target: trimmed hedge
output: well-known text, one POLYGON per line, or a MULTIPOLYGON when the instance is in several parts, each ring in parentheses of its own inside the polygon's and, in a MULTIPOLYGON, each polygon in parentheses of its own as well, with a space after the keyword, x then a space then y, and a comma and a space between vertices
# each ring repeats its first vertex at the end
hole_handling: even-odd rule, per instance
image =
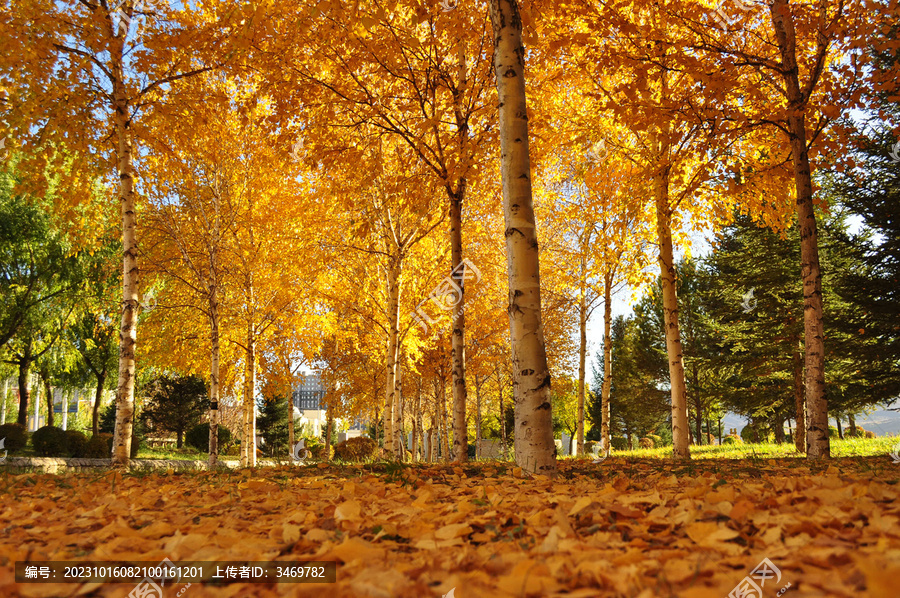
POLYGON ((67 437, 68 451, 69 455, 74 458, 85 458, 87 453, 89 440, 85 434, 77 430, 67 430, 65 433, 67 437))
POLYGON ((335 458, 345 461, 360 461, 374 458, 377 450, 377 445, 375 441, 366 437, 355 437, 346 440, 337 444, 334 448, 335 458))
POLYGON ((32 435, 32 444, 37 455, 44 457, 66 457, 68 454, 68 437, 65 431, 54 426, 44 426, 36 430, 32 435))
POLYGON ((16 423, 0 424, 0 439, 4 439, 4 449, 11 453, 19 451, 27 445, 28 437, 27 431, 23 425, 16 423))
POLYGON ((111 447, 113 435, 106 433, 100 433, 99 435, 93 436, 88 440, 88 442, 85 454, 85 458, 107 459, 111 457, 111 447))
MULTIPOLYGON (((209 451, 209 442, 210 428, 209 423, 201 423, 190 429, 185 436, 185 443, 190 446, 202 452, 209 451)), ((231 441, 232 435, 229 429, 222 425, 218 425, 217 429, 218 445, 223 450, 231 441)))

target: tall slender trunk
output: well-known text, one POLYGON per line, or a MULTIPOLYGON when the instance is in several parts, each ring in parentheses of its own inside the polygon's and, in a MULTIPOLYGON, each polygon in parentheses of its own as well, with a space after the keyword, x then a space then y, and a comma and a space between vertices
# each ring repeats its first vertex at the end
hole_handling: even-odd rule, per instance
POLYGON ((99 435, 99 416, 103 393, 106 382, 106 375, 104 371, 103 373, 97 374, 97 387, 95 393, 95 398, 92 413, 92 435, 99 435))
POLYGON ((386 350, 387 378, 386 382, 384 416, 384 446, 388 455, 393 458, 397 458, 399 449, 396 445, 395 440, 394 426, 396 395, 396 382, 399 353, 400 283, 400 270, 398 265, 391 263, 387 269, 387 308, 388 334, 386 350))
POLYGON ((30 341, 27 341, 23 349, 22 355, 17 359, 18 371, 19 407, 17 417, 17 423, 23 426, 27 426, 28 409, 31 387, 31 381, 30 368, 32 361, 32 346, 30 341))
POLYGON ((835 416, 836 425, 839 439, 843 440, 844 439, 843 430, 842 424, 840 418, 840 413, 835 416))
MULTIPOLYGON (((581 270, 579 312, 579 353, 577 397, 577 436, 576 453, 580 455, 584 455, 585 386, 587 341, 586 331, 587 321, 587 307, 585 271, 586 267, 584 255, 582 253, 581 264, 581 270)), ((570 446, 569 454, 573 453, 570 446)))
POLYGON ((67 430, 68 424, 68 415, 69 405, 71 401, 71 391, 67 390, 63 390, 60 395, 62 404, 62 428, 64 431, 67 430))
POLYGON ((528 121, 526 104, 524 50, 522 39, 522 23, 517 0, 490 0, 489 4, 494 40, 494 69, 499 101, 499 128, 501 151, 501 171, 509 286, 509 314, 516 422, 515 441, 516 462, 528 472, 555 475, 557 470, 552 424, 550 395, 551 377, 548 368, 541 316, 541 302, 538 241, 532 198, 528 121))
POLYGON ((294 407, 293 394, 292 389, 289 389, 286 395, 286 399, 288 407, 288 454, 293 456, 293 452, 296 442, 296 437, 294 420, 296 411, 294 407))
POLYGON ((500 384, 499 372, 498 372, 499 404, 499 415, 500 427, 501 443, 504 459, 506 458, 507 448, 507 437, 506 420, 504 400, 504 385, 500 384))
POLYGON ((794 437, 795 447, 798 452, 806 452, 806 414, 804 380, 804 358, 798 350, 793 356, 794 382, 794 392, 796 416, 796 431, 794 437))
POLYGON ((0 425, 4 425, 6 423, 7 411, 7 402, 9 391, 9 378, 4 378, 3 392, 2 399, 2 411, 0 411, 0 425))
POLYGON ((421 415, 420 411, 421 405, 421 391, 422 393, 421 379, 419 378, 416 383, 416 391, 414 407, 414 416, 412 432, 411 447, 411 462, 419 462, 419 444, 420 440, 419 432, 419 428, 421 421, 421 415))
POLYGON ((696 422, 697 442, 698 446, 702 446, 703 442, 702 435, 702 429, 703 413, 701 395, 699 391, 699 373, 696 363, 693 363, 691 368, 692 380, 692 387, 693 397, 696 414, 696 422))
MULTIPOLYGON (((690 459, 686 390, 682 349, 680 334, 676 288, 676 275, 671 228, 671 216, 669 204, 667 173, 662 170, 654 174, 654 182, 656 199, 657 229, 659 245, 659 262, 661 274, 666 343, 670 377, 673 438, 673 454, 676 459, 690 459)), ((662 157, 666 152, 659 152, 662 157)))
MULTIPOLYGON (((451 271, 456 273, 456 283, 459 289, 459 308, 452 323, 451 348, 452 352, 453 438, 453 460, 463 463, 468 460, 468 444, 466 418, 467 390, 466 384, 465 361, 465 270, 462 260, 462 208, 467 189, 467 180, 465 176, 460 176, 456 184, 456 190, 446 185, 450 206, 449 212, 451 251, 451 271)), ((458 53, 458 84, 454 92, 454 110, 460 154, 464 160, 467 156, 467 151, 469 128, 462 111, 463 96, 467 83, 467 69, 464 43, 460 40, 457 45, 458 53)))
POLYGON ((601 392, 601 437, 603 448, 608 456, 611 449, 610 436, 610 400, 612 371, 611 352, 611 326, 612 314, 611 297, 614 272, 610 270, 604 274, 604 338, 603 342, 604 350, 604 371, 601 392))
POLYGON ((331 460, 332 442, 332 437, 334 429, 334 419, 333 402, 329 401, 326 407, 326 419, 325 442, 325 460, 331 460))
POLYGON ((217 465, 219 448, 218 439, 219 408, 218 404, 220 388, 219 384, 220 364, 219 309, 217 297, 217 289, 214 285, 210 290, 209 302, 211 350, 210 384, 209 403, 209 450, 208 465, 211 470, 217 465))
POLYGON ((396 456, 399 461, 405 461, 405 443, 403 435, 404 426, 404 411, 402 387, 402 367, 403 359, 401 341, 398 340, 398 348, 397 352, 398 358, 396 369, 394 399, 394 408, 393 412, 394 418, 393 428, 396 456))
POLYGON ((450 461, 451 457, 450 452, 450 433, 446 400, 446 384, 442 377, 440 387, 441 391, 440 395, 441 445, 441 456, 443 461, 450 461))
POLYGON ((256 377, 256 344, 252 325, 248 323, 246 357, 246 364, 244 398, 245 420, 247 424, 245 430, 245 437, 241 445, 246 445, 246 461, 245 466, 256 467, 256 417, 255 413, 256 377))
POLYGON ((115 464, 126 465, 130 459, 134 405, 135 359, 137 328, 139 270, 137 259, 136 214, 134 187, 133 140, 131 126, 131 108, 124 77, 124 58, 125 34, 111 37, 109 51, 110 55, 114 127, 117 137, 117 155, 123 239, 123 303, 120 336, 118 379, 116 398, 116 421, 113 448, 113 460, 115 464))
POLYGON ((825 394, 825 359, 822 286, 822 277, 818 249, 817 223, 812 198, 813 192, 804 115, 808 99, 807 94, 801 91, 796 53, 796 38, 789 0, 773 0, 770 9, 775 35, 781 55, 781 69, 788 106, 787 129, 792 152, 796 193, 796 206, 801 247, 801 272, 804 300, 805 372, 805 391, 808 414, 807 431, 807 457, 813 459, 830 458, 830 446, 828 432, 827 400, 825 394))
POLYGON ((475 377, 476 401, 476 432, 475 436, 476 448, 476 458, 481 458, 482 440, 483 439, 482 432, 483 417, 482 414, 482 402, 480 390, 483 380, 480 381, 477 375, 475 377))
POLYGON ((31 384, 36 385, 34 397, 34 403, 33 407, 31 431, 36 431, 40 426, 41 389, 41 386, 39 380, 33 380, 31 384))
POLYGON ((855 420, 855 416, 853 413, 849 413, 848 416, 849 429, 849 433, 851 437, 855 437, 857 433, 857 428, 855 420))

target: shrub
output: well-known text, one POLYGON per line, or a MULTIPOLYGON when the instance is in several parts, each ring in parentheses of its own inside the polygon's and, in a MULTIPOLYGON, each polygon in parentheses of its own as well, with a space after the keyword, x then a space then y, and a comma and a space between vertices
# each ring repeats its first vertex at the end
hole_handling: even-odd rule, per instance
MULTIPOLYGON (((185 440, 186 444, 202 452, 209 450, 209 439, 210 429, 208 423, 201 423, 190 429, 186 435, 185 440)), ((217 425, 218 446, 224 448, 230 443, 232 436, 231 432, 225 426, 217 425)))
POLYGON ((586 441, 584 444, 584 451, 585 455, 593 455, 593 450, 595 445, 599 445, 602 443, 591 441, 586 441))
POLYGON ((839 434, 837 428, 833 426, 829 426, 828 431, 828 435, 830 439, 837 438, 839 437, 839 434))
POLYGON ((663 446, 663 442, 662 437, 656 434, 648 434, 647 437, 648 438, 653 441, 653 447, 658 447, 663 446))
POLYGON ((9 423, 0 426, 0 439, 4 439, 4 448, 10 453, 17 452, 26 446, 28 439, 27 431, 23 425, 16 423, 9 423))
POLYGON ((88 440, 84 458, 107 459, 111 457, 111 447, 113 434, 101 433, 92 437, 88 440))
POLYGON ((88 446, 88 438, 83 432, 76 430, 67 430, 65 433, 67 437, 68 451, 71 457, 78 458, 82 458, 86 457, 88 446))
POLYGON ((32 435, 32 444, 37 455, 44 457, 64 457, 68 456, 68 438, 66 432, 61 429, 54 426, 44 426, 36 430, 32 435))
POLYGON ((628 449, 628 444, 626 438, 617 436, 613 436, 610 440, 611 445, 613 450, 624 451, 628 449))
POLYGON ((640 447, 643 448, 650 449, 654 448, 655 444, 654 440, 648 437, 640 438, 640 447))
POLYGON ((742 429, 740 433, 741 440, 746 443, 762 443, 774 441, 774 432, 766 424, 749 424, 742 429))
POLYGON ((329 460, 334 458, 335 450, 334 444, 332 444, 328 455, 325 454, 325 444, 317 443, 309 443, 308 441, 307 445, 311 458, 318 460, 329 460))
POLYGON ((874 432, 870 431, 866 431, 865 434, 865 438, 869 439, 876 438, 876 436, 874 432))
POLYGON ((743 440, 738 436, 734 435, 730 435, 723 438, 722 445, 738 445, 743 444, 743 440))
POLYGON ((849 431, 845 433, 845 437, 852 438, 865 438, 866 431, 861 427, 857 426, 854 431, 849 431))
POLYGON ((374 458, 376 454, 377 446, 374 440, 364 437, 355 437, 346 440, 337 444, 334 448, 334 452, 335 458, 345 461, 360 461, 374 458))

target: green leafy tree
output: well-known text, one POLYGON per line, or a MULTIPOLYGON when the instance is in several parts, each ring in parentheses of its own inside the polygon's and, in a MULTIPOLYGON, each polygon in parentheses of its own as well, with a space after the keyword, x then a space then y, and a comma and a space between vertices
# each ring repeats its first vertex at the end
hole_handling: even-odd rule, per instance
POLYGON ((148 400, 142 412, 142 418, 149 423, 152 428, 174 433, 177 437, 177 448, 183 448, 185 433, 199 423, 206 410, 207 390, 204 380, 197 376, 174 376, 164 375, 151 380, 146 389, 148 400))
POLYGON ((288 427, 289 411, 288 401, 283 397, 263 397, 259 400, 259 415, 257 419, 257 428, 264 441, 263 452, 269 456, 273 456, 288 453, 289 433, 288 427))

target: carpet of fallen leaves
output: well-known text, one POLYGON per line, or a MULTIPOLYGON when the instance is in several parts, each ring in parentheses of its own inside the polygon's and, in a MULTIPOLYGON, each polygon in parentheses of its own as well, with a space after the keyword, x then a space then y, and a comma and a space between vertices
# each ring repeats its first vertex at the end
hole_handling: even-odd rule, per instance
POLYGON ((530 477, 509 464, 316 466, 186 474, 139 475, 117 472, 58 476, 33 474, 5 475, 0 481, 0 596, 127 596, 134 584, 15 584, 12 565, 15 560, 225 560, 338 560, 336 585, 269 584, 193 585, 183 592, 185 598, 244 596, 414 597, 441 596, 455 587, 455 598, 541 596, 690 597, 724 598, 765 556, 782 571, 780 583, 767 582, 763 595, 771 598, 789 583, 785 596, 890 597, 900 596, 900 467, 884 456, 817 464, 795 459, 677 463, 653 458, 640 462, 562 460, 558 478, 530 477))

